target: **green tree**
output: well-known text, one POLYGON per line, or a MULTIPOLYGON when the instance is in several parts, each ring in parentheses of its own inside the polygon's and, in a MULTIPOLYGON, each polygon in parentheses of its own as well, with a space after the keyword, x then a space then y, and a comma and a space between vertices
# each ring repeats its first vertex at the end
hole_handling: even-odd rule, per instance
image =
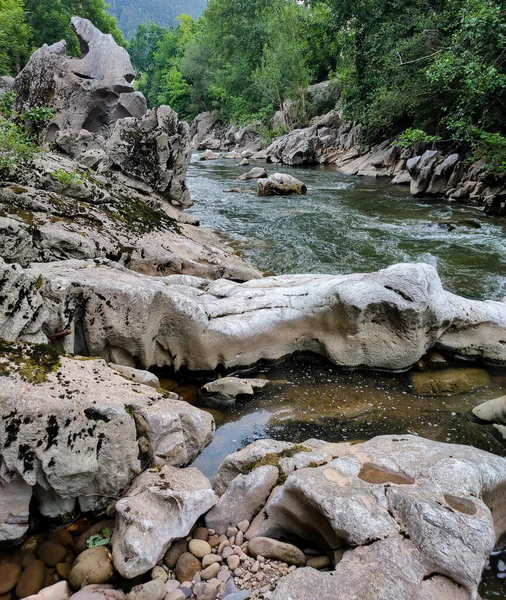
POLYGON ((30 52, 30 46, 29 42, 30 34, 30 29, 25 20, 24 5, 22 0, 0 0, 0 75, 14 75, 18 73, 25 62, 30 52))

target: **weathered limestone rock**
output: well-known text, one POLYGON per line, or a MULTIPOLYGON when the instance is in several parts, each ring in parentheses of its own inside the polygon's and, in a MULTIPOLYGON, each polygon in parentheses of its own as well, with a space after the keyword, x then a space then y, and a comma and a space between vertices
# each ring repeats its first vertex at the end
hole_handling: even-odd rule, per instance
MULTIPOLYGON (((44 514, 46 501, 52 517, 68 513, 77 500, 83 512, 104 507, 141 472, 142 463, 139 459, 138 437, 141 433, 148 441, 149 451, 146 457, 153 464, 183 466, 189 463, 211 439, 214 432, 214 423, 210 415, 170 396, 165 396, 146 386, 128 381, 100 360, 62 358, 56 371, 47 373, 47 381, 37 385, 28 383, 15 370, 1 380, 0 397, 2 431, 0 435, 1 471, 3 495, 8 494, 13 481, 18 481, 27 503, 30 492, 18 479, 33 487, 41 501, 44 514)), ((27 521, 22 512, 14 520, 27 521)), ((13 536, 19 531, 21 523, 14 528, 13 536)), ((23 511, 23 502, 18 509, 23 511)))
MULTIPOLYGON (((177 114, 168 106, 162 106, 151 110, 139 119, 133 118, 122 119, 117 121, 105 146, 105 151, 109 160, 116 169, 158 193, 160 197, 174 205, 187 206, 192 204, 185 179, 191 156, 189 140, 189 128, 187 124, 178 120, 177 114)), ((101 171, 107 171, 107 167, 101 167, 101 171)))
POLYGON ((266 178, 268 177, 267 172, 264 168, 260 167, 255 167, 248 172, 238 177, 238 180, 242 180, 245 181, 253 179, 261 179, 266 178))
POLYGON ((502 396, 485 402, 475 407, 471 412, 482 421, 506 425, 506 396, 502 396))
POLYGON ((225 132, 225 128, 221 122, 219 113, 216 111, 211 112, 205 112, 198 115, 192 122, 190 132, 192 149, 203 150, 207 149, 214 150, 218 150, 222 149, 222 138, 225 132))
POLYGON ((279 476, 279 471, 275 466, 265 465, 259 467, 248 474, 236 476, 229 485, 226 491, 207 515, 205 520, 207 527, 213 529, 219 534, 225 534, 228 528, 242 521, 251 521, 256 514, 260 511, 271 491, 275 486, 279 476))
POLYGON ((9 265, 0 256, 0 338, 11 341, 18 340, 39 343, 48 342, 42 330, 42 326, 47 317, 47 312, 42 299, 37 289, 37 285, 33 286, 33 281, 28 278, 21 267, 15 264, 9 265))
POLYGON ((411 195, 418 196, 423 195, 427 190, 431 181, 432 175, 432 171, 439 157, 439 152, 436 150, 427 150, 423 155, 412 158, 407 161, 407 169, 412 179, 410 186, 411 195))
POLYGON ((300 469, 291 475, 266 506, 266 517, 259 531, 259 537, 302 539, 325 550, 340 550, 342 558, 331 575, 305 569, 281 582, 273 597, 278 600, 291 596, 298 600, 310 597, 308 582, 319 591, 319 598, 349 597, 358 599, 389 598, 460 598, 460 586, 466 591, 462 598, 476 598, 481 574, 496 541, 506 530, 506 516, 503 493, 506 477, 506 459, 470 447, 439 443, 409 435, 405 436, 381 436, 357 445, 339 444, 339 457, 323 467, 300 469))
MULTIPOLYGON (((19 475, 14 475, 7 484, 1 476, 0 479, 2 484, 0 487, 0 542, 5 542, 16 543, 21 540, 28 530, 29 524, 29 508, 32 495, 32 487, 23 481, 19 475)), ((0 473, 0 476, 3 473, 3 467, 0 473)))
POLYGON ((160 469, 150 469, 137 478, 126 495, 116 504, 117 524, 112 540, 114 565, 123 577, 132 578, 151 570, 163 557, 172 542, 187 535, 200 516, 211 508, 216 502, 216 497, 207 478, 195 468, 180 469, 164 466, 160 469))
POLYGON ((147 371, 136 369, 130 367, 109 363, 109 367, 121 374, 122 376, 135 382, 147 385, 156 389, 161 388, 160 380, 154 374, 147 371))
POLYGON ((265 179, 258 179, 258 196, 288 195, 292 194, 305 195, 307 192, 307 187, 303 182, 290 175, 280 173, 276 173, 265 179))
POLYGON ((26 66, 16 79, 14 88, 17 95, 17 110, 22 113, 31 107, 48 105, 56 115, 45 127, 46 140, 53 141, 57 131, 68 129, 76 131, 84 129, 97 134, 107 136, 118 119, 126 117, 141 117, 146 111, 146 101, 142 94, 135 91, 132 84, 135 74, 128 53, 117 45, 110 34, 103 34, 86 19, 72 17, 72 25, 79 39, 82 52, 82 58, 71 58, 66 55, 66 45, 64 40, 50 46, 45 45, 34 53, 26 66))
POLYGON ((468 300, 445 291, 433 267, 423 264, 402 264, 371 274, 339 275, 290 275, 253 280, 243 284, 222 280, 211 282, 193 277, 146 277, 103 261, 65 261, 60 263, 34 264, 26 272, 35 283, 42 276, 41 294, 50 314, 46 326, 49 331, 73 331, 63 341, 64 350, 73 353, 78 347, 112 362, 134 366, 136 361, 146 368, 155 365, 194 370, 214 370, 220 363, 227 368, 254 364, 263 359, 277 359, 297 351, 309 351, 325 356, 335 364, 390 369, 404 369, 414 364, 434 345, 444 353, 473 357, 500 364, 506 364, 506 305, 500 302, 468 300))
POLYGON ((206 404, 224 407, 230 406, 234 404, 239 396, 246 396, 253 397, 256 391, 263 389, 271 384, 270 380, 262 379, 247 379, 232 377, 225 377, 203 385, 199 392, 199 399, 206 404))

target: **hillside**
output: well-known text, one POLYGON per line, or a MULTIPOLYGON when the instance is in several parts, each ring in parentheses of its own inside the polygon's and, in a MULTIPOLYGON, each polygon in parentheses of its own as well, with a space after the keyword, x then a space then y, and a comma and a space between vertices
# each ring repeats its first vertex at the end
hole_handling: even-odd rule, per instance
POLYGON ((129 39, 134 35, 138 25, 149 21, 153 21, 160 26, 172 26, 177 25, 176 18, 183 13, 198 19, 206 4, 206 0, 146 0, 140 3, 135 0, 110 0, 110 12, 118 19, 119 25, 126 38, 129 39))

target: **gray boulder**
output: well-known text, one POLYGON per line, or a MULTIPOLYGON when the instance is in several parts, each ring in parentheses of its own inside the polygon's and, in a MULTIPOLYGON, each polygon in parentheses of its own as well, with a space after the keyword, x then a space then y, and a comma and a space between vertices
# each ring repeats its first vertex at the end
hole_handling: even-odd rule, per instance
POLYGON ((70 129, 76 131, 84 129, 107 137, 116 121, 126 117, 140 117, 147 111, 146 100, 142 94, 134 90, 133 83, 135 73, 128 54, 125 49, 118 46, 110 34, 103 34, 87 19, 72 17, 72 26, 79 39, 82 53, 81 59, 66 56, 66 45, 64 40, 50 46, 45 45, 34 53, 26 66, 16 79, 14 88, 17 95, 16 111, 23 112, 32 107, 48 105, 56 115, 44 128, 42 135, 51 142, 58 131, 70 129))
POLYGON ((506 425, 506 396, 503 396, 487 401, 475 407, 472 411, 473 414, 482 421, 495 423, 501 425, 506 425))
MULTIPOLYGON (((164 395, 147 386, 126 380, 100 360, 62 358, 56 366, 47 363, 46 372, 29 358, 31 349, 26 347, 24 367, 22 362, 9 363, 9 349, 1 364, 4 374, 0 388, 1 423, 0 440, 2 493, 8 500, 14 492, 28 496, 27 484, 41 500, 41 512, 52 517, 68 514, 78 502, 82 512, 104 508, 141 472, 144 461, 153 464, 183 466, 192 461, 213 436, 215 423, 210 415, 181 401, 174 395, 164 395), (140 461, 138 440, 142 436, 147 440, 148 451, 140 461), (27 376, 43 381, 37 384, 26 380, 27 376)), ((21 511, 18 527, 12 528, 15 535, 23 523, 21 511)), ((3 521, 8 530, 9 515, 3 521)), ((26 504, 19 500, 19 511, 26 504)), ((45 356, 40 352, 33 356, 45 356)))
POLYGON ((266 178, 268 177, 267 172, 264 168, 260 167, 255 167, 246 173, 238 177, 238 180, 245 180, 243 181, 254 179, 261 179, 266 178))
POLYGON ((305 184, 291 175, 280 173, 276 173, 265 179, 258 179, 258 195, 262 196, 289 195, 293 194, 304 195, 307 193, 307 188, 305 184))
POLYGON ((151 570, 163 557, 169 547, 174 540, 187 536, 200 516, 209 510, 216 502, 216 497, 207 478, 195 468, 180 469, 164 466, 160 469, 150 469, 137 478, 126 495, 116 503, 117 520, 112 542, 114 566, 124 578, 132 578, 151 570))
POLYGON ((199 392, 199 399, 206 404, 222 407, 234 405, 238 397, 242 396, 253 397, 256 391, 263 389, 271 384, 270 380, 262 379, 247 379, 232 377, 225 377, 203 385, 199 392))

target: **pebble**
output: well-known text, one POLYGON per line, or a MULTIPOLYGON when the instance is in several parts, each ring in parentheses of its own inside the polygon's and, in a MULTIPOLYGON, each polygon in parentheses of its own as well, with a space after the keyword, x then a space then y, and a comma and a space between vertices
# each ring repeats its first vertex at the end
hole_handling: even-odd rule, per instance
POLYGON ((330 566, 331 565, 331 561, 329 557, 325 555, 321 556, 313 557, 308 560, 306 564, 307 566, 316 569, 322 569, 330 566))
POLYGON ((205 541, 208 541, 210 534, 209 530, 207 528, 203 527, 198 527, 194 530, 192 538, 205 541))
POLYGON ((5 563, 0 566, 0 594, 6 594, 15 587, 19 580, 21 575, 21 568, 19 565, 12 563, 5 563))
POLYGON ((159 580, 152 580, 148 582, 134 587, 126 596, 126 600, 163 600, 166 595, 166 591, 165 584, 159 580))
POLYGON ((238 532, 235 537, 235 542, 237 546, 242 546, 244 539, 244 534, 242 531, 238 531, 238 532))
POLYGON ((36 594, 44 587, 45 573, 45 566, 42 560, 36 560, 29 565, 22 573, 16 586, 16 595, 20 598, 24 598, 28 596, 36 594))
POLYGON ((207 541, 195 539, 192 539, 189 543, 189 550, 196 558, 202 559, 205 555, 210 554, 212 549, 210 545, 207 541))
POLYGON ((177 562, 175 569, 176 577, 178 581, 193 580, 196 576, 202 569, 202 565, 200 561, 192 554, 188 552, 184 552, 180 557, 177 562))
POLYGON ((187 599, 185 594, 181 589, 177 589, 177 590, 171 592, 165 596, 165 600, 183 600, 187 599))
POLYGON ((239 522, 237 525, 238 530, 244 533, 246 532, 250 525, 250 522, 247 520, 246 520, 239 522))
POLYGON ((222 563, 223 559, 222 556, 214 554, 208 554, 203 557, 202 562, 202 566, 204 569, 214 563, 222 563))
POLYGON ((180 587, 179 584, 180 583, 176 580, 169 580, 165 582, 165 587, 167 594, 168 594, 174 591, 180 587))
POLYGON ((166 566, 170 569, 174 569, 178 560, 182 554, 187 551, 187 544, 185 540, 178 540, 173 542, 170 547, 167 551, 164 557, 163 561, 166 566))
POLYGON ((73 542, 73 538, 70 532, 65 529, 59 529, 49 534, 48 539, 64 546, 69 546, 73 542))
POLYGON ((158 579, 162 581, 164 583, 168 580, 168 575, 164 568, 156 565, 151 571, 151 577, 154 581, 154 579, 158 579))
POLYGON ((229 570, 221 570, 217 575, 217 579, 222 582, 226 582, 227 581, 231 578, 231 574, 229 570))
POLYGON ((234 555, 234 551, 230 546, 226 546, 223 550, 221 554, 225 560, 229 558, 230 556, 234 555))
POLYGON ((238 533, 238 529, 235 527, 228 527, 227 532, 227 538, 229 538, 233 537, 238 533))
POLYGON ((219 563, 213 563, 205 569, 201 571, 201 576, 202 580, 207 581, 216 577, 220 571, 220 567, 219 563))
POLYGON ((229 569, 233 571, 239 567, 240 562, 240 558, 235 553, 227 558, 227 564, 229 568, 229 569))
POLYGON ((37 550, 37 554, 38 558, 42 560, 47 566, 54 567, 59 563, 63 562, 65 558, 67 551, 63 545, 51 540, 47 540, 40 545, 37 550))
POLYGON ((221 542, 218 548, 218 553, 221 554, 222 554, 225 548, 230 546, 229 545, 228 540, 227 541, 221 542))

